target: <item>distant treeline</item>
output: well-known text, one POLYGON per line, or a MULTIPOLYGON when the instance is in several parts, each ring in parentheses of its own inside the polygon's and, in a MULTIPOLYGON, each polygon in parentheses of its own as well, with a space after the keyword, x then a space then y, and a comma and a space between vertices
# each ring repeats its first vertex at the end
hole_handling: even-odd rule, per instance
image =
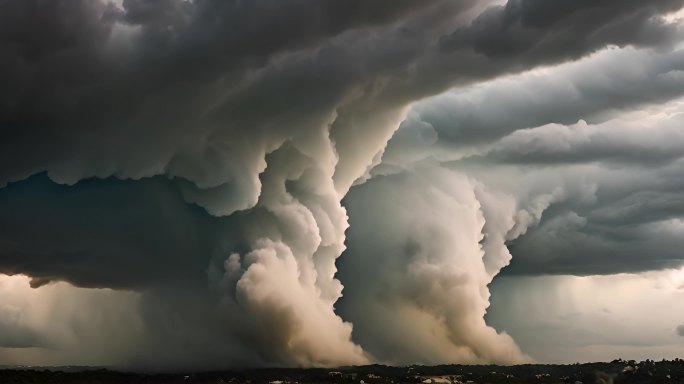
POLYGON ((543 384, 560 383, 581 384, 596 383, 684 383, 684 360, 678 359, 672 360, 635 362, 618 359, 610 362, 558 365, 547 365, 535 364, 511 366, 483 365, 453 365, 397 367, 380 365, 345 367, 330 369, 313 368, 309 369, 284 368, 280 369, 262 369, 235 371, 180 373, 133 373, 100 368, 96 369, 80 368, 10 368, 0 370, 0 383, 5 384, 25 383, 58 384, 122 384, 227 383, 276 384, 299 383, 357 383, 361 384, 386 383, 471 383, 475 384, 520 383, 536 383, 543 384))

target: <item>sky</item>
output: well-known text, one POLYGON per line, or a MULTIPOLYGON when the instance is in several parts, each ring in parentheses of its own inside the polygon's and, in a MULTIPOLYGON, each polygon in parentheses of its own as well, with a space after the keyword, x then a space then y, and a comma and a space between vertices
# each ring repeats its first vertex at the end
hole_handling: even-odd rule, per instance
POLYGON ((308 367, 366 364, 471 364, 566 363, 623 359, 670 359, 684 355, 684 93, 684 0, 52 0, 0 0, 0 365, 91 365, 155 371, 285 366, 308 367))

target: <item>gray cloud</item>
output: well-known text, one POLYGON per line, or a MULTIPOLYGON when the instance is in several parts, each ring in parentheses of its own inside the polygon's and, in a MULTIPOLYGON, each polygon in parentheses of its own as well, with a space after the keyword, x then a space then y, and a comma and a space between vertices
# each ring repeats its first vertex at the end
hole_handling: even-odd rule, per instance
POLYGON ((616 0, 599 2, 562 0, 550 2, 535 0, 515 0, 498 7, 494 7, 478 16, 469 26, 460 28, 442 40, 442 47, 448 51, 470 49, 477 53, 498 61, 504 61, 516 58, 539 64, 566 59, 575 59, 610 44, 622 46, 631 44, 638 45, 661 45, 676 41, 679 31, 678 25, 666 26, 659 15, 680 9, 683 3, 678 0, 647 3, 635 0, 623 1, 616 0))
MULTIPOLYGON (((468 168, 474 177, 481 178, 489 185, 498 185, 516 196, 520 210, 517 216, 524 230, 515 232, 521 237, 510 238, 509 247, 515 261, 503 272, 510 274, 565 274, 586 275, 644 271, 679 267, 684 260, 676 250, 680 245, 679 227, 684 205, 680 191, 682 187, 681 160, 652 162, 647 155, 641 163, 633 158, 621 161, 607 152, 598 151, 602 156, 587 159, 587 163, 575 164, 577 158, 569 158, 570 163, 554 161, 548 162, 541 159, 532 165, 481 165, 468 168), (496 180, 502 174, 507 174, 516 184, 496 180)), ((657 125, 650 130, 658 131, 657 125)))
POLYGON ((683 262, 676 250, 680 245, 676 227, 682 212, 681 171, 682 144, 679 129, 681 122, 681 89, 678 85, 681 68, 681 51, 655 53, 649 50, 621 50, 609 49, 578 62, 525 74, 498 79, 481 85, 455 90, 417 104, 388 145, 382 163, 372 171, 376 175, 411 172, 416 165, 447 164, 449 168, 466 173, 493 188, 512 195, 517 201, 516 225, 505 240, 515 258, 504 274, 607 274, 677 267, 683 262), (639 63, 630 69, 618 64, 625 61, 639 63))
POLYGON ((684 324, 680 324, 682 325, 677 326, 676 331, 676 333, 680 336, 684 336, 684 324))
POLYGON ((470 153, 467 148, 486 146, 494 141, 521 129, 537 127, 552 123, 568 125, 576 123, 580 118, 595 125, 631 109, 639 109, 642 105, 658 104, 682 95, 681 72, 684 68, 684 56, 681 50, 661 53, 645 50, 628 50, 606 50, 584 60, 567 64, 544 73, 530 73, 519 76, 508 77, 476 86, 453 90, 442 95, 417 103, 390 142, 383 158, 384 166, 400 165, 414 153, 409 161, 430 156, 458 158, 470 153), (623 66, 623 62, 631 62, 633 66, 623 66))
POLYGON ((639 164, 643 165, 669 163, 684 156, 684 138, 680 129, 684 121, 683 115, 676 115, 652 124, 640 122, 635 124, 625 120, 613 121, 604 124, 590 125, 583 121, 571 126, 551 125, 517 131, 497 142, 486 156, 504 163, 550 164, 557 163, 592 162, 599 161, 621 164, 639 164))
MULTIPOLYGON (((675 251, 681 244, 678 233, 684 205, 682 199, 681 148, 676 127, 681 126, 678 115, 656 118, 613 120, 593 127, 580 124, 571 128, 577 139, 572 145, 558 133, 554 134, 551 146, 538 151, 547 144, 544 139, 528 141, 522 146, 510 145, 511 153, 523 148, 526 153, 508 157, 508 162, 526 158, 519 171, 521 183, 532 183, 537 188, 560 191, 541 212, 538 223, 523 236, 511 243, 510 248, 517 259, 505 273, 541 273, 590 275, 640 271, 679 267, 682 263, 681 255, 675 251), (611 137, 609 145, 598 144, 604 139, 581 133, 595 129, 599 136, 618 134, 611 137), (587 193, 574 195, 566 192, 570 185, 587 193)), ((530 197, 522 197, 522 206, 534 207, 524 202, 530 197)), ((517 166, 509 163, 503 169, 510 169, 517 166)), ((506 138, 500 141, 514 143, 506 138)))

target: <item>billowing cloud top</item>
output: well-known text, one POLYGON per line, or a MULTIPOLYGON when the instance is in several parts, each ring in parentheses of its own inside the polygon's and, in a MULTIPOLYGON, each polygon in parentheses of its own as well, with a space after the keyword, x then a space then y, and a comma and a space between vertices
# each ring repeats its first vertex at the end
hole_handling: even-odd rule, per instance
MULTIPOLYGON (((682 98, 684 91, 681 11, 684 0, 631 1, 512 0, 508 1, 328 0, 121 0, 0 0, 0 274, 26 275, 35 291, 82 303, 68 312, 56 311, 51 329, 33 320, 22 302, 0 306, 0 360, 14 361, 18 347, 40 349, 28 360, 49 361, 49 351, 62 348, 64 361, 152 368, 213 368, 270 365, 328 366, 367 363, 522 362, 531 360, 508 335, 489 327, 483 319, 489 305, 488 283, 515 257, 506 274, 585 274, 651 270, 681 266, 682 163, 682 98), (72 334, 74 321, 107 334, 100 349, 72 334), (78 287, 115 289, 74 294, 61 281, 78 287), (103 302, 99 316, 87 306, 103 302)), ((34 295, 16 288, 15 295, 34 295)))

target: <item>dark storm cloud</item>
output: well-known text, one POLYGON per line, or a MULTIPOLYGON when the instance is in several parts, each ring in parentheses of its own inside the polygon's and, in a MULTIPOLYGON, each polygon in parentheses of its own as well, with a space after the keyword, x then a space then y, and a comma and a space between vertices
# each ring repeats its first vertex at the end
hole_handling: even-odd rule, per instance
POLYGON ((212 221, 216 222, 200 208, 186 204, 172 182, 161 178, 154 178, 133 182, 123 182, 111 179, 83 181, 72 187, 54 184, 44 175, 38 175, 0 190, 0 209, 3 213, 0 217, 0 272, 7 274, 24 274, 32 277, 32 285, 38 286, 54 279, 68 281, 78 286, 141 289, 167 282, 177 284, 187 281, 203 281, 206 277, 204 273, 211 253, 212 221))
MULTIPOLYGON (((3 133, 2 162, 13 165, 0 172, 0 182, 22 178, 36 172, 49 171, 52 178, 71 183, 83 177, 117 175, 136 178, 166 172, 177 173, 201 183, 176 164, 199 150, 178 147, 177 141, 185 140, 184 147, 205 146, 202 142, 195 144, 193 137, 211 135, 217 130, 242 132, 250 126, 263 123, 261 116, 279 116, 285 106, 299 105, 298 115, 334 110, 339 99, 357 84, 372 86, 375 77, 397 79, 379 87, 372 95, 376 109, 391 111, 416 98, 449 87, 449 82, 511 71, 509 64, 490 69, 477 60, 471 68, 458 51, 446 56, 430 53, 431 46, 448 27, 444 22, 471 3, 418 2, 410 1, 374 3, 327 1, 254 2, 178 1, 125 1, 122 9, 96 1, 19 2, 3 0, 1 44, 4 59, 0 73, 4 86, 0 112, 3 133), (331 38, 356 28, 389 25, 383 34, 371 30, 356 39, 331 38), (328 45, 310 60, 298 57, 274 68, 274 64, 294 52, 314 48, 328 45), (395 30, 391 25, 404 17, 414 20, 395 30), (437 78, 435 88, 426 88, 434 75, 444 75, 448 80, 437 78), (442 11, 436 14, 424 13, 425 20, 420 19, 421 11, 433 9, 442 11), (127 152, 126 159, 118 159, 117 152, 127 152), (367 65, 353 64, 360 59, 367 65)), ((613 22, 618 16, 647 13, 649 17, 632 22, 632 32, 642 23, 656 22, 658 13, 673 10, 682 2, 667 1, 648 7, 636 2, 598 7, 588 3, 573 5, 574 14, 590 13, 593 24, 613 22)), ((355 118, 360 105, 345 107, 333 134, 345 159, 356 154, 348 131, 358 133, 343 122, 355 118)), ((600 41, 576 52, 581 55, 609 44, 643 42, 632 34, 608 35, 600 41)), ((517 46, 513 68, 523 69, 538 63, 528 51, 517 46)), ((517 7, 543 14, 550 6, 528 1, 517 7)), ((556 48, 549 53, 544 62, 555 62, 569 58, 556 48)), ((477 35, 469 36, 462 47, 467 51, 478 47, 477 35)), ((668 35, 675 26, 657 24, 654 29, 668 35)), ((579 29, 571 35, 580 38, 593 31, 579 29)), ((501 12, 495 8, 485 14, 501 12)))
MULTIPOLYGON (((1 2, 0 50, 3 57, 0 72, 3 85, 0 123, 3 131, 2 162, 9 165, 0 173, 0 182, 22 178, 36 172, 51 170, 51 177, 73 183, 83 176, 119 174, 123 177, 139 177, 161 172, 174 157, 180 137, 209 134, 220 123, 204 117, 216 103, 232 105, 232 115, 220 114, 222 130, 249 130, 250 120, 268 110, 271 119, 281 113, 284 87, 288 87, 288 101, 298 89, 303 114, 334 108, 335 99, 356 80, 342 73, 336 78, 333 74, 345 68, 329 67, 324 54, 315 56, 308 65, 306 59, 285 66, 286 74, 276 68, 266 70, 265 81, 270 83, 265 90, 257 76, 256 86, 250 87, 247 75, 268 67, 278 56, 318 47, 326 39, 346 31, 396 22, 411 11, 429 8, 437 3, 405 1, 376 3, 327 1, 249 2, 195 1, 124 1, 122 9, 99 1, 6 1, 1 2), (317 86, 299 87, 303 82, 316 80, 317 86), (325 104, 321 105, 309 98, 318 94, 325 104), (118 151, 127 151, 127 160, 118 159, 118 151), (249 98, 250 92, 258 92, 259 99, 249 98)), ((343 55, 335 59, 350 60, 343 55)))
MULTIPOLYGON (((511 258, 504 245, 507 231, 516 230, 513 200, 449 169, 428 170, 423 177, 387 178, 388 186, 407 192, 383 201, 398 219, 379 246, 411 245, 405 254, 415 262, 393 268, 377 285, 340 274, 360 292, 373 288, 400 302, 396 326, 378 338, 351 339, 352 325, 336 314, 334 304, 342 296, 342 285, 336 277, 336 261, 344 249, 347 214, 340 202, 355 181, 365 179, 413 101, 452 87, 581 57, 612 44, 664 48, 679 34, 677 25, 666 23, 661 16, 682 6, 683 1, 639 2, 510 1, 506 6, 489 8, 489 1, 313 1, 123 0, 120 5, 98 1, 0 0, 0 187, 0 273, 29 275, 36 286, 60 279, 83 287, 107 287, 143 291, 138 311, 148 335, 130 361, 140 365, 208 367, 251 364, 320 365, 361 364, 376 359, 361 347, 367 342, 376 356, 398 362, 436 362, 445 357, 481 362, 513 362, 527 359, 507 336, 498 334, 481 320, 488 303, 487 283, 511 258), (416 326, 415 318, 429 318, 446 337, 429 338, 424 353, 409 344, 397 351, 393 343, 405 325, 417 341, 430 327, 416 326), (428 233, 413 233, 411 198, 422 200, 430 228, 449 228, 459 236, 442 231, 436 243, 428 233), (452 304, 450 293, 457 293, 473 306, 452 304), (448 246, 466 249, 467 257, 453 258, 448 246), (431 189, 415 190, 441 178, 448 179, 431 189), (464 215, 462 224, 454 221, 442 212, 464 215)), ((379 224, 350 242, 359 258, 372 250, 379 224)), ((361 300, 346 302, 347 314, 359 318, 382 303, 361 300)), ((679 94, 678 87, 659 84, 652 93, 679 94)), ((369 187, 365 203, 384 199, 369 187)), ((369 260, 372 270, 383 270, 385 259, 369 260)), ((363 323, 360 335, 377 327, 379 323, 363 323)), ((663 73, 661 68, 647 71, 646 80, 663 73)), ((633 103, 660 101, 656 95, 633 103)))
POLYGON ((508 73, 517 73, 534 67, 575 60, 608 46, 628 46, 669 48, 677 42, 681 34, 681 27, 675 23, 669 23, 661 16, 680 9, 684 4, 683 0, 674 0, 655 3, 632 0, 623 2, 618 0, 591 2, 518 0, 508 2, 504 5, 491 7, 481 13, 471 22, 456 28, 439 38, 434 48, 418 60, 403 82, 393 89, 394 95, 414 94, 419 89, 424 97, 446 90, 445 84, 461 84, 508 73))
POLYGON ((667 26, 659 15, 678 10, 684 3, 680 0, 645 2, 637 0, 605 0, 601 1, 581 0, 559 0, 555 1, 533 0, 512 0, 501 6, 492 8, 482 13, 469 26, 460 28, 442 40, 442 48, 448 51, 471 50, 488 58, 510 64, 513 59, 520 60, 513 67, 519 67, 522 63, 541 64, 577 58, 610 44, 622 46, 627 45, 647 46, 656 45, 666 45, 674 41, 680 32, 679 27, 675 25, 667 26))
MULTIPOLYGON (((545 220, 536 228, 509 246, 511 252, 517 259, 508 269, 504 270, 504 274, 542 275, 547 274, 593 275, 602 274, 631 273, 680 267, 684 261, 683 256, 675 250, 684 245, 678 233, 676 223, 640 223, 633 226, 622 225, 618 226, 595 223, 573 211, 559 213, 549 211, 545 220)), ((681 201, 678 201, 677 210, 682 214, 681 201)))
POLYGON ((666 167, 654 170, 641 170, 627 167, 605 170, 589 168, 570 170, 552 166, 548 171, 565 174, 568 183, 577 183, 580 188, 597 188, 593 198, 581 199, 570 196, 563 198, 544 211, 539 225, 529 229, 527 233, 511 243, 509 247, 516 260, 504 273, 519 274, 569 274, 580 275, 607 274, 676 268, 684 264, 684 258, 679 250, 684 244, 681 237, 681 219, 684 215, 684 197, 680 194, 684 183, 680 170, 681 160, 666 167))

